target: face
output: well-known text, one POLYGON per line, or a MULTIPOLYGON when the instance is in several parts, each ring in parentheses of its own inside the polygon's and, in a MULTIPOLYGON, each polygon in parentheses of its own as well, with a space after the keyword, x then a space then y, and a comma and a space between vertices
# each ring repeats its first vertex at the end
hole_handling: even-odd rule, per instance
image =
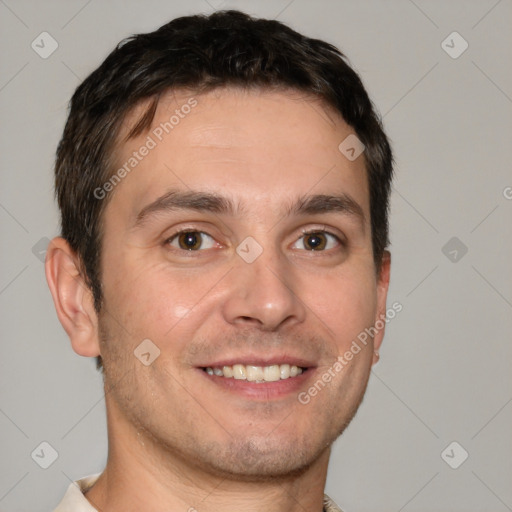
MULTIPOLYGON (((308 467, 323 454, 351 420, 363 396, 372 363, 374 344, 380 343, 380 333, 349 360, 336 365, 360 333, 374 324, 385 309, 387 280, 376 272, 372 251, 368 188, 363 155, 351 162, 337 148, 352 131, 341 118, 315 100, 298 93, 221 89, 202 95, 169 94, 160 101, 151 130, 118 146, 117 169, 134 158, 105 210, 101 260, 104 304, 99 321, 106 384, 110 434, 137 438, 165 458, 166 453, 212 473, 250 479, 276 477, 308 467)), ((141 113, 140 109, 126 120, 126 131, 141 113)))

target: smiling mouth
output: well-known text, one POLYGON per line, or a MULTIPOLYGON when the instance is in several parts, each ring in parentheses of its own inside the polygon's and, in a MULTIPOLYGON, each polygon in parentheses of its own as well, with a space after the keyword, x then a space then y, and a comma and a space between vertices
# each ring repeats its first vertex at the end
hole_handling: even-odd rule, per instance
POLYGON ((228 379, 243 380, 257 383, 274 382, 291 379, 301 374, 308 369, 299 366, 287 364, 263 366, 257 366, 240 364, 236 364, 231 366, 213 367, 203 367, 202 370, 211 375, 228 379))

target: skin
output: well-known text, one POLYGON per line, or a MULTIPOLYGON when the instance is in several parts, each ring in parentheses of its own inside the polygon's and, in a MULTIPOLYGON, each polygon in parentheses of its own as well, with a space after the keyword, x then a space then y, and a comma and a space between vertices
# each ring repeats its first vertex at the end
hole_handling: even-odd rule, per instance
MULTIPOLYGON (((341 117, 315 99, 292 91, 246 91, 225 88, 194 96, 198 103, 117 186, 105 210, 101 264, 105 306, 96 314, 90 292, 84 284, 77 259, 64 240, 55 238, 47 254, 47 277, 58 315, 78 355, 103 357, 109 441, 108 463, 105 471, 85 497, 99 510, 172 510, 225 511, 229 510, 283 512, 298 509, 320 512, 331 445, 349 423, 360 404, 384 333, 380 331, 306 406, 297 399, 298 392, 308 390, 350 347, 353 340, 385 314, 390 262, 386 251, 379 271, 375 266, 372 250, 368 189, 364 155, 351 162, 337 149, 340 142, 353 132, 341 117), (250 395, 218 384, 197 367, 228 358, 263 358, 272 356, 302 358, 310 367, 292 393, 250 395), (160 211, 137 225, 137 217, 144 208, 172 189, 223 194, 242 208, 234 214, 185 210, 160 211), (358 204, 365 217, 332 211, 284 216, 285 207, 300 197, 315 194, 345 194, 358 204), (198 251, 180 249, 178 238, 168 239, 183 228, 209 234, 198 251), (148 367, 133 355, 143 339, 150 339, 161 352, 148 367), (253 263, 247 263, 235 250, 250 235, 264 251, 253 263), (332 232, 321 241, 328 242, 324 249, 310 250, 316 239, 302 235, 303 229, 332 232)), ((149 133, 190 99, 188 94, 175 92, 161 98, 151 130, 118 145, 116 157, 120 166, 145 142, 149 133)), ((144 104, 125 119, 125 134, 143 111, 144 104)))

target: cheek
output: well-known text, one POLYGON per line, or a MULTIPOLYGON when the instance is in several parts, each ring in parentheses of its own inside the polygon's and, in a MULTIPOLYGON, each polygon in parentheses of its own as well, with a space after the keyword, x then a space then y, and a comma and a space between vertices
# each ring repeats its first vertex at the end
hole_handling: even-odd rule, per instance
POLYGON ((340 272, 338 276, 331 275, 316 281, 314 287, 309 280, 303 284, 301 298, 307 306, 318 318, 331 336, 335 338, 339 350, 350 344, 366 328, 373 325, 377 308, 377 299, 374 279, 368 273, 350 272, 340 272))
POLYGON ((133 338, 140 339, 149 338, 162 347, 172 338, 175 348, 182 340, 185 345, 188 335, 193 336, 193 325, 198 313, 205 314, 204 304, 211 303, 206 295, 218 279, 217 272, 209 272, 207 276, 200 272, 191 272, 184 269, 171 268, 167 262, 148 263, 147 259, 142 258, 131 261, 119 261, 112 272, 104 278, 105 303, 116 319, 133 338))

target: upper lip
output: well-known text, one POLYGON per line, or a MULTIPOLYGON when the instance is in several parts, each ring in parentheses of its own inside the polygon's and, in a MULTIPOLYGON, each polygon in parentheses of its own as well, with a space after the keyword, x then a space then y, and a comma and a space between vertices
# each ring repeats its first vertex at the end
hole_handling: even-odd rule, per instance
POLYGON ((278 356, 280 355, 272 356, 256 356, 243 355, 236 357, 231 357, 197 365, 202 368, 209 367, 213 368, 215 367, 232 366, 236 364, 240 364, 252 366, 262 366, 262 367, 275 365, 288 364, 292 367, 294 365, 303 368, 307 368, 315 366, 313 362, 305 358, 297 357, 286 355, 278 356))

